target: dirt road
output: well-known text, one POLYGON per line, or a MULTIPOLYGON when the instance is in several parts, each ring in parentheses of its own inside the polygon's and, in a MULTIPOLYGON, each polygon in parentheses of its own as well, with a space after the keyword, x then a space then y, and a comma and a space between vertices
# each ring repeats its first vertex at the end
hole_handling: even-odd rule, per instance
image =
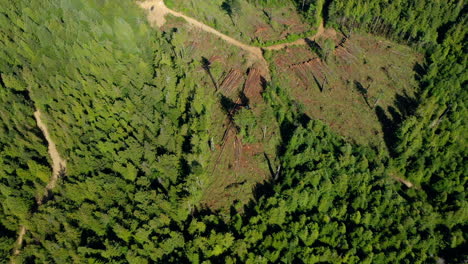
POLYGON ((149 10, 148 17, 151 24, 160 27, 165 24, 165 15, 170 14, 179 17, 184 18, 188 23, 205 31, 215 35, 229 43, 242 49, 254 55, 258 58, 263 59, 262 50, 258 47, 250 46, 240 42, 220 32, 215 29, 204 24, 198 21, 179 12, 167 8, 162 0, 151 0, 138 4, 143 8, 149 10))
MULTIPOLYGON (((66 167, 66 160, 62 159, 58 151, 55 143, 50 136, 48 129, 44 122, 43 122, 41 113, 38 109, 34 114, 38 127, 39 127, 48 143, 48 152, 51 158, 52 162, 52 176, 47 184, 43 194, 38 196, 36 199, 37 204, 40 206, 48 195, 49 191, 53 189, 56 185, 58 179, 61 174, 65 171, 66 167)), ((17 240, 13 252, 13 256, 17 256, 20 252, 23 243, 23 239, 25 234, 27 230, 25 226, 21 225, 17 240)), ((15 262, 14 257, 11 261, 12 264, 16 263, 15 262)))
POLYGON ((38 126, 42 131, 45 138, 48 143, 48 152, 52 160, 52 176, 47 184, 46 189, 44 195, 38 197, 37 201, 38 205, 41 205, 48 192, 56 186, 57 180, 62 172, 66 169, 66 160, 62 159, 58 151, 55 143, 50 136, 48 129, 44 122, 43 122, 41 113, 38 109, 34 114, 38 126))
MULTIPOLYGON (((170 9, 165 5, 163 0, 149 0, 151 1, 141 2, 138 4, 143 8, 148 10, 148 19, 153 26, 161 27, 166 23, 165 16, 168 14, 183 18, 190 24, 212 34, 216 35, 227 42, 244 50, 263 60, 263 55, 262 48, 257 47, 245 44, 220 32, 213 28, 181 13, 170 9)), ((307 44, 305 39, 300 39, 293 42, 274 45, 263 48, 265 50, 279 50, 289 46, 298 45, 303 45, 307 44)), ((325 35, 336 34, 333 29, 325 29, 323 20, 322 20, 317 31, 317 33, 307 38, 311 40, 316 39, 325 33, 325 35)))
MULTIPOLYGON (((215 35, 232 45, 236 46, 250 53, 255 59, 259 61, 261 65, 260 69, 263 76, 266 76, 266 79, 270 79, 269 72, 269 67, 267 62, 263 56, 263 50, 279 50, 289 46, 298 45, 307 45, 306 39, 300 39, 294 42, 275 45, 269 47, 261 48, 245 44, 220 32, 213 28, 181 13, 170 9, 164 4, 163 0, 150 0, 139 3, 140 7, 148 10, 148 19, 151 25, 159 27, 163 26, 166 22, 165 17, 168 14, 183 18, 190 24, 207 32, 215 35)), ((324 29, 323 19, 316 34, 307 39, 314 40, 325 33, 331 34, 335 33, 333 29, 324 29)))

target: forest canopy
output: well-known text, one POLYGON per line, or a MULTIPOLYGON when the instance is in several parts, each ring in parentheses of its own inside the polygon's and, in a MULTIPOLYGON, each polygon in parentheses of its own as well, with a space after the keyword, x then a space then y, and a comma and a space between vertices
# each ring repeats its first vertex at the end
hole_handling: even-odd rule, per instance
MULTIPOLYGON (((418 88, 413 107, 393 130, 388 148, 351 142, 324 122, 306 114, 303 107, 278 80, 281 66, 271 58, 274 51, 248 46, 263 53, 261 62, 251 63, 243 80, 240 71, 229 69, 217 80, 220 69, 219 57, 197 57, 192 49, 203 48, 203 44, 184 39, 178 23, 168 18, 166 28, 152 28, 144 11, 133 0, 45 0, 41 1, 7 0, 0 7, 0 230, 0 261, 15 263, 444 263, 463 263, 467 261, 468 220, 466 124, 467 116, 467 45, 468 17, 464 1, 403 0, 399 1, 308 0, 286 1, 247 0, 219 1, 219 16, 229 15, 234 25, 243 12, 255 7, 275 22, 273 9, 293 6, 302 22, 315 28, 322 23, 349 39, 355 34, 367 34, 407 45, 421 53, 424 61, 415 70, 418 88), (223 191, 224 196, 234 196, 249 182, 254 196, 236 200, 222 209, 213 209, 202 202, 214 180, 228 178, 227 172, 215 168, 223 161, 232 172, 246 164, 251 166, 248 177, 263 177, 263 171, 270 172, 267 178, 252 184, 248 178, 230 183, 223 191), (236 162, 227 162, 215 155, 223 152, 228 137, 234 142, 236 162), (54 171, 54 150, 67 162, 58 175, 54 171), (38 125, 39 121, 47 125, 47 133, 38 125), (262 150, 249 156, 256 149, 262 150)), ((305 39, 303 43, 319 55, 325 50, 313 40, 305 39)), ((328 41, 330 58, 344 44, 328 41)), ((317 56, 316 62, 327 63, 327 58, 317 56)), ((177 6, 176 0, 165 1, 168 6, 177 6)), ((246 56, 243 64, 259 58, 246 56)))

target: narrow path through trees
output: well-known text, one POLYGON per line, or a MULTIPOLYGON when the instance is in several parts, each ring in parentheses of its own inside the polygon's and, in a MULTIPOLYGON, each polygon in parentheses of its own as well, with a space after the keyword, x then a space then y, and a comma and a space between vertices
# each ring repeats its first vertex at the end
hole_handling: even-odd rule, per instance
POLYGON ((65 171, 66 167, 66 162, 60 155, 58 151, 55 143, 52 139, 49 133, 48 129, 46 125, 43 121, 41 112, 38 109, 34 114, 38 126, 42 131, 44 136, 48 143, 48 152, 51 158, 52 162, 52 176, 49 182, 46 187, 45 193, 37 199, 38 206, 42 204, 47 196, 48 192, 56 186, 57 180, 61 174, 65 171))
MULTIPOLYGON (((56 186, 58 178, 63 175, 66 169, 66 162, 60 155, 58 151, 55 143, 52 139, 49 133, 48 129, 46 125, 43 121, 41 112, 38 109, 34 114, 38 127, 39 127, 48 143, 48 152, 51 158, 52 162, 52 176, 46 186, 43 194, 38 196, 36 199, 38 206, 42 205, 46 200, 48 196, 50 191, 56 186)), ((22 246, 23 242, 24 236, 27 230, 25 226, 21 225, 13 252, 13 257, 18 255, 22 246)), ((15 263, 14 258, 12 258, 11 263, 15 263)))

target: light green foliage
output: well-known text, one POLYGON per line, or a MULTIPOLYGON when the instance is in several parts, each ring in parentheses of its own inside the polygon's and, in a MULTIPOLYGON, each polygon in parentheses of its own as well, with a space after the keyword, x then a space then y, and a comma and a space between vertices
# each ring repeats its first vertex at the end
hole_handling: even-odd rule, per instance
MULTIPOLYGON (((463 88, 467 81, 466 14, 460 14, 462 2, 394 1, 295 1, 296 5, 312 23, 316 23, 324 7, 331 23, 351 29, 361 27, 372 32, 380 32, 387 26, 392 36, 430 45, 426 66, 419 79, 421 90, 417 108, 398 129, 391 155, 384 155, 375 149, 351 144, 335 134, 322 122, 310 119, 279 83, 275 71, 264 93, 264 103, 239 112, 233 117, 245 142, 269 141, 265 152, 274 152, 279 168, 271 168, 272 177, 255 188, 255 200, 244 208, 235 205, 228 215, 204 209, 200 204, 202 183, 209 176, 211 113, 216 94, 200 80, 200 62, 190 57, 182 34, 152 30, 143 19, 144 15, 133 1, 51 0, 40 1, 6 0, 0 9, 0 262, 8 262, 20 224, 28 228, 17 262, 29 263, 388 263, 434 263, 440 257, 454 263, 465 261, 467 210, 466 191, 466 92, 463 88), (69 166, 43 205, 36 205, 36 197, 42 194, 51 174, 46 142, 36 124, 32 113, 40 108, 51 135, 69 166), (394 177, 404 178, 413 182, 414 188, 405 188, 394 177)), ((266 8, 285 6, 286 2, 264 0, 249 2, 266 8)), ((239 8, 230 3, 240 20, 252 7, 239 0, 239 8)))
POLYGON ((466 148, 467 141, 465 120, 468 113, 466 107, 467 92, 463 85, 468 79, 466 68, 468 57, 459 44, 467 33, 466 25, 467 18, 465 14, 460 19, 459 23, 446 33, 446 38, 442 44, 438 45, 431 57, 428 70, 422 81, 425 86, 421 99, 421 104, 413 117, 407 120, 399 130, 397 134, 398 142, 395 147, 397 157, 395 164, 401 174, 418 186, 422 188, 427 196, 423 198, 438 210, 445 221, 445 226, 451 231, 443 233, 446 241, 459 241, 457 242, 447 243, 447 254, 452 254, 453 261, 458 261, 464 258, 456 253, 463 248, 462 243, 466 243, 468 236, 458 236, 468 220, 468 205, 465 192, 467 184, 465 160, 467 155, 466 148))
MULTIPOLYGON (((191 175, 192 165, 197 168, 207 160, 206 151, 200 142, 206 140, 207 116, 210 106, 204 98, 206 94, 203 87, 197 87, 192 79, 190 66, 183 62, 185 57, 171 56, 176 49, 171 43, 171 36, 152 31, 144 21, 142 12, 132 1, 110 2, 64 0, 37 2, 19 1, 0 11, 7 24, 1 31, 3 42, 1 72, 7 87, 0 90, 2 106, 12 105, 8 111, 2 109, 2 144, 0 148, 2 167, 2 217, 2 225, 11 230, 7 235, 13 239, 20 222, 29 220, 27 233, 41 240, 40 244, 25 242, 24 255, 42 255, 43 262, 79 262, 91 256, 111 260, 121 259, 124 255, 119 248, 125 248, 135 240, 143 248, 158 241, 158 246, 147 251, 146 258, 153 256, 156 260, 182 246, 183 238, 179 232, 165 232, 171 222, 180 223, 186 219, 190 210, 185 200, 195 203, 199 187, 193 185, 191 175), (47 150, 32 117, 35 107, 41 109, 47 121, 48 128, 61 153, 68 161, 67 174, 55 192, 54 200, 41 206, 41 210, 31 215, 36 193, 41 193, 48 180, 47 150), (150 240, 144 238, 152 231, 154 237, 150 240), (150 223, 141 227, 140 220, 150 223), (12 24, 21 22, 21 28, 12 24), (5 63, 10 61, 15 67, 5 63)), ((128 254, 125 259, 138 263, 142 255, 128 254)), ((196 177, 203 178, 205 171, 198 169, 196 177)))

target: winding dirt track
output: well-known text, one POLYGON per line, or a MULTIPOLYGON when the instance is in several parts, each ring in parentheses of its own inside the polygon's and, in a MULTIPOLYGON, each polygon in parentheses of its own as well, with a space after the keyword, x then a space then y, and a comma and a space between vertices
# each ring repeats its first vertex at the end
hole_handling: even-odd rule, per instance
MULTIPOLYGON (((260 63, 264 69, 262 73, 269 78, 269 67, 267 62, 263 56, 263 50, 280 50, 289 46, 298 45, 306 45, 307 43, 305 38, 293 42, 274 45, 268 47, 262 48, 257 47, 245 44, 237 40, 222 33, 211 27, 181 13, 170 9, 165 5, 163 0, 151 0, 143 2, 139 2, 140 7, 148 10, 148 19, 151 25, 159 27, 163 26, 166 22, 165 17, 168 13, 174 16, 184 18, 188 23, 205 31, 215 35, 229 43, 246 51, 253 55, 260 63)), ((322 19, 316 34, 307 38, 307 39, 314 40, 323 34, 327 35, 332 34, 336 34, 333 29, 329 29, 325 30, 322 19)))
MULTIPOLYGON (((62 159, 58 151, 55 143, 50 136, 49 132, 45 124, 42 119, 41 113, 38 109, 34 114, 38 127, 39 127, 48 143, 48 152, 51 158, 52 162, 52 176, 49 181, 45 188, 44 193, 36 198, 38 206, 42 205, 44 201, 48 195, 49 191, 53 189, 56 185, 58 179, 61 174, 65 171, 66 167, 66 160, 62 159)), ((27 230, 25 226, 21 225, 17 240, 13 252, 13 256, 17 256, 20 252, 23 242, 24 235, 25 235, 27 230)), ((13 258, 10 263, 15 263, 13 258)))
POLYGON ((162 0, 151 0, 144 2, 140 3, 140 6, 145 9, 149 10, 148 18, 151 24, 160 27, 165 24, 165 15, 170 14, 179 17, 184 18, 188 23, 205 31, 215 35, 229 43, 242 49, 252 54, 258 58, 263 60, 262 50, 258 47, 250 46, 243 43, 222 33, 211 27, 181 13, 170 9, 166 6, 162 0))
MULTIPOLYGON (((17 240, 15 246, 14 250, 13 251, 13 255, 16 256, 20 253, 20 249, 23 241, 23 238, 26 232, 26 230, 25 226, 21 225, 20 227, 20 231, 19 231, 17 240)), ((13 264, 16 262, 13 260, 10 262, 13 264)))
POLYGON ((49 182, 46 187, 45 194, 40 197, 38 197, 37 201, 38 205, 41 205, 46 197, 48 192, 56 186, 57 180, 62 172, 66 169, 66 160, 62 159, 58 151, 55 143, 50 136, 47 126, 43 122, 41 117, 41 113, 38 109, 34 114, 38 126, 42 131, 44 136, 48 143, 48 152, 52 160, 52 176, 49 182))

